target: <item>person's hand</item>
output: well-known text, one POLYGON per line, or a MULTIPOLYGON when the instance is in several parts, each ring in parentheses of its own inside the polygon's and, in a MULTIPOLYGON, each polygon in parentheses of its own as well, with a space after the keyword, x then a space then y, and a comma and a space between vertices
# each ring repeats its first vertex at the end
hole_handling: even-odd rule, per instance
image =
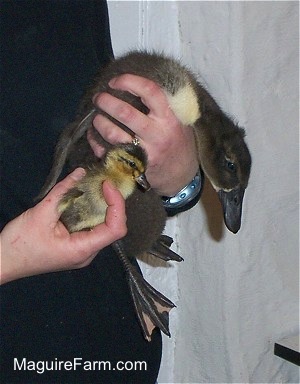
MULTIPOLYGON (((135 75, 126 74, 112 80, 109 84, 111 88, 127 91, 139 96, 144 104, 151 110, 147 116, 127 103, 120 100, 107 93, 97 94, 93 100, 96 106, 124 124, 134 132, 141 145, 145 150, 148 156, 148 164, 146 175, 150 184, 160 195, 173 196, 193 179, 199 167, 194 136, 192 128, 183 126, 171 110, 166 96, 161 88, 155 83, 149 80, 135 75)), ((131 142, 132 137, 104 116, 98 114, 94 120, 94 126, 104 139, 112 144, 131 142)), ((94 140, 90 132, 88 132, 88 140, 96 156, 103 157, 104 149, 94 140)))
POLYGON ((115 189, 106 181, 103 185, 103 192, 108 207, 105 222, 97 226, 91 231, 83 231, 71 234, 59 220, 57 205, 62 195, 69 189, 85 174, 84 169, 78 168, 56 185, 42 201, 7 224, 1 233, 1 284, 20 278, 55 271, 81 268, 89 264, 96 255, 98 251, 124 236, 127 232, 124 200, 119 191, 115 189))

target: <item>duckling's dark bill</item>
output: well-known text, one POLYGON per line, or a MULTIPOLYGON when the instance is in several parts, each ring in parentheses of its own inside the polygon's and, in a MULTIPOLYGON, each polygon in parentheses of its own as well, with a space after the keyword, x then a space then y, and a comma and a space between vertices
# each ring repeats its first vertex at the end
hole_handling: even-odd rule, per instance
POLYGON ((135 179, 138 184, 145 190, 147 191, 151 189, 151 187, 144 173, 141 174, 137 177, 135 179))
POLYGON ((226 226, 231 232, 236 233, 238 232, 241 226, 242 206, 245 189, 241 187, 232 190, 228 192, 221 190, 218 193, 223 209, 224 219, 226 226))

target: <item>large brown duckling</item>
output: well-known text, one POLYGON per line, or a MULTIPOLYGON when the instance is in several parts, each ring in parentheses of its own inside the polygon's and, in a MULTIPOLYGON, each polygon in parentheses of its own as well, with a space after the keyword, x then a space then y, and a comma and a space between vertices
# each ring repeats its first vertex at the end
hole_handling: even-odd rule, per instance
MULTIPOLYGON (((225 223, 229 230, 235 233, 240 229, 243 197, 249 179, 251 164, 251 158, 244 140, 244 131, 235 124, 220 108, 211 96, 197 81, 195 76, 185 67, 177 61, 160 54, 141 52, 133 52, 113 61, 97 75, 94 85, 89 89, 80 104, 78 114, 74 122, 68 125, 63 132, 56 147, 53 166, 39 197, 42 197, 49 191, 56 182, 67 160, 71 168, 78 166, 88 167, 97 160, 86 139, 86 130, 91 128, 96 139, 109 150, 113 147, 104 140, 91 125, 96 113, 105 113, 100 110, 96 110, 91 101, 94 94, 100 92, 108 92, 131 104, 144 113, 148 113, 148 109, 138 97, 126 92, 111 89, 107 84, 112 78, 125 73, 130 73, 151 79, 160 85, 168 98, 171 109, 182 123, 194 130, 198 150, 199 164, 217 192, 222 204, 225 223)), ((137 188, 126 201, 129 230, 124 240, 116 243, 115 247, 120 257, 137 256, 147 251, 157 249, 153 253, 168 260, 174 257, 168 253, 169 239, 160 237, 166 219, 161 200, 153 191, 142 193, 137 188), (141 222, 146 223, 146 228, 153 228, 153 233, 140 231, 142 227, 141 222), (162 250, 167 250, 164 257, 162 250), (150 226, 148 220, 153 220, 150 226), (135 199, 134 204, 130 203, 135 199)), ((153 292, 148 292, 147 311, 136 309, 146 338, 150 338, 153 327, 157 326, 169 335, 167 313, 173 305, 171 302, 161 307, 153 292), (151 318, 149 326, 149 313, 158 312, 151 318)), ((131 278, 130 288, 135 305, 138 300, 134 297, 139 288, 135 284, 139 284, 140 276, 131 278)), ((128 132, 132 133, 127 127, 114 120, 114 122, 128 132)))
MULTIPOLYGON (((53 166, 48 178, 39 196, 44 196, 55 183, 68 157, 72 168, 79 165, 85 166, 96 159, 84 135, 88 128, 92 128, 92 122, 96 113, 104 113, 96 109, 92 103, 93 94, 100 92, 108 92, 131 104, 144 113, 148 112, 147 108, 138 97, 127 92, 111 89, 107 83, 114 77, 127 73, 138 75, 154 81, 160 85, 166 94, 171 108, 182 124, 190 126, 194 131, 198 147, 199 163, 208 179, 218 193, 223 208, 225 224, 229 230, 235 233, 240 229, 241 221, 243 196, 250 176, 251 158, 248 148, 244 140, 244 130, 238 127, 221 109, 211 96, 188 69, 179 62, 162 54, 134 51, 112 62, 97 75, 94 84, 86 93, 80 104, 78 114, 74 122, 67 126, 60 137, 57 147, 53 166)), ((97 131, 93 129, 94 136, 101 144, 109 148, 110 144, 104 141, 97 131)), ((115 123, 131 133, 127 127, 114 120, 115 123)))

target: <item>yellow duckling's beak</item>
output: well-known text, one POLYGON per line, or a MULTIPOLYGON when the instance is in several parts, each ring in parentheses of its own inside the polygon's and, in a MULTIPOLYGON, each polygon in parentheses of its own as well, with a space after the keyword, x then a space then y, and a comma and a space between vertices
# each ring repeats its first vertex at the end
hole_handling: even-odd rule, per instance
POLYGON ((224 217, 224 221, 228 229, 235 234, 238 232, 241 226, 242 206, 245 189, 240 186, 240 187, 235 188, 230 191, 219 190, 218 195, 222 205, 224 217))
POLYGON ((135 178, 136 182, 145 190, 147 191, 151 189, 151 187, 145 175, 145 173, 142 173, 136 177, 135 178))

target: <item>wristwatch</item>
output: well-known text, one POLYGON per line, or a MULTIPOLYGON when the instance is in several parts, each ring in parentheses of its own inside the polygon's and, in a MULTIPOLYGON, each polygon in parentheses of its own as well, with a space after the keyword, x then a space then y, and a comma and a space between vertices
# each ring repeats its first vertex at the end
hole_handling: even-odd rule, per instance
POLYGON ((202 169, 200 168, 195 176, 191 182, 183 188, 175 195, 170 197, 164 196, 162 198, 163 204, 169 216, 172 216, 176 214, 189 209, 193 207, 199 200, 201 196, 204 183, 204 175, 202 169))

